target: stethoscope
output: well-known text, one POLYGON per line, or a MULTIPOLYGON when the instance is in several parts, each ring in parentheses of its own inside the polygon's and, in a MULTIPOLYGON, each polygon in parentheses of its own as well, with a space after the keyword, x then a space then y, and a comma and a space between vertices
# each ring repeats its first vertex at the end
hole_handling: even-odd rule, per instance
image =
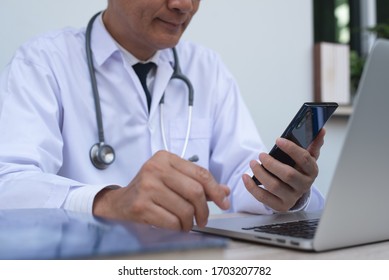
MULTIPOLYGON (((91 41, 91 34, 94 21, 99 16, 101 12, 99 12, 91 18, 87 26, 86 33, 86 50, 87 62, 90 75, 92 89, 95 107, 99 142, 93 145, 90 150, 90 158, 93 165, 98 169, 105 169, 114 162, 116 156, 113 147, 105 143, 102 115, 99 94, 97 86, 96 78, 92 56, 91 41)), ((175 48, 172 48, 174 59, 174 70, 170 80, 177 79, 183 81, 188 89, 188 116, 187 129, 184 144, 181 155, 181 159, 184 157, 186 152, 191 130, 194 93, 193 87, 190 81, 186 76, 182 74, 177 53, 175 48)), ((169 151, 167 144, 163 117, 164 105, 164 93, 159 103, 160 109, 160 124, 163 143, 165 150, 169 151)), ((187 160, 194 161, 198 161, 198 156, 195 155, 187 160)))

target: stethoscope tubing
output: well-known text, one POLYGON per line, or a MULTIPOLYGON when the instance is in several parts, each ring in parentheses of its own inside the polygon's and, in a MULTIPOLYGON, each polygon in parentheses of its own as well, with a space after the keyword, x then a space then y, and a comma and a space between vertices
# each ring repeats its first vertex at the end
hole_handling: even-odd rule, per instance
MULTIPOLYGON (((100 99, 93 62, 91 44, 91 34, 94 21, 101 13, 101 11, 92 17, 87 25, 85 42, 88 68, 90 75, 91 84, 93 95, 95 108, 99 142, 93 145, 90 151, 90 156, 92 164, 99 169, 106 169, 115 159, 115 152, 113 148, 105 143, 105 140, 100 99)), ((190 81, 181 71, 179 60, 176 49, 172 48, 174 59, 173 73, 170 79, 171 80, 175 79, 180 80, 188 87, 188 117, 187 128, 183 148, 180 156, 184 159, 190 136, 192 125, 192 118, 194 98, 194 91, 192 83, 190 81)), ((164 122, 164 99, 165 93, 164 93, 159 103, 160 111, 160 124, 161 132, 164 148, 165 150, 169 151, 166 138, 164 122)), ((189 160, 194 161, 198 161, 198 156, 194 155, 189 160)))
POLYGON ((104 143, 105 141, 103 123, 102 116, 102 112, 100 102, 100 98, 98 89, 97 84, 92 55, 91 44, 91 34, 93 26, 95 19, 99 16, 101 12, 99 12, 92 17, 89 22, 87 26, 85 39, 86 49, 87 63, 90 76, 91 83, 94 100, 95 109, 98 132, 99 143, 104 143))

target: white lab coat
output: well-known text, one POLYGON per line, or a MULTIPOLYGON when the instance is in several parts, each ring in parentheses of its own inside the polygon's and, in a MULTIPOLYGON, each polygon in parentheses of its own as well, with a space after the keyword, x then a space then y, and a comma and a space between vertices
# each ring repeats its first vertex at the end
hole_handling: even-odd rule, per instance
MULTIPOLYGON (((115 148, 116 161, 105 170, 98 170, 90 163, 89 150, 98 140, 95 110, 85 52, 85 30, 65 29, 33 39, 20 48, 1 76, 0 87, 0 208, 67 208, 78 211, 92 212, 93 196, 105 186, 112 184, 126 186, 134 177, 144 162, 163 147, 159 120, 159 100, 165 91, 165 126, 168 145, 172 152, 181 154, 187 126, 187 94, 183 82, 171 80, 173 57, 170 49, 161 51, 153 88, 150 115, 142 87, 133 69, 125 61, 122 54, 100 21, 96 21, 92 33, 92 48, 101 103, 106 143, 115 148)), ((240 94, 235 80, 215 53, 207 49, 188 42, 181 42, 177 47, 182 71, 192 82, 195 91, 191 134, 185 157, 199 155, 198 164, 210 170, 217 180, 231 187, 232 211, 245 211, 259 213, 272 213, 271 209, 256 201, 246 190, 241 179, 242 174, 248 170, 248 161, 258 158, 259 153, 266 150, 240 94)), ((323 200, 319 192, 314 188, 310 195, 307 209, 318 209, 322 207, 323 200)))

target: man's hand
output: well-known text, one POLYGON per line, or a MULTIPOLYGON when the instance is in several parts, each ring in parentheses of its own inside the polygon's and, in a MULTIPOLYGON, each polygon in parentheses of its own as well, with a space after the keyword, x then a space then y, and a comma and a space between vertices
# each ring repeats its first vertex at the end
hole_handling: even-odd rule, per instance
POLYGON ((318 167, 316 162, 319 157, 321 148, 324 143, 325 130, 323 128, 307 150, 300 147, 291 141, 281 138, 277 139, 276 143, 278 147, 292 158, 296 163, 294 168, 279 161, 267 154, 263 153, 258 156, 263 167, 256 161, 250 162, 250 166, 255 176, 263 183, 264 188, 258 187, 249 175, 244 174, 242 178, 247 189, 257 200, 277 211, 285 212, 292 208, 301 197, 309 191, 318 174, 318 167))
POLYGON ((144 164, 139 172, 127 187, 115 189, 103 189, 95 198, 93 210, 95 215, 150 224, 159 227, 188 231, 192 229, 194 221, 200 226, 206 226, 209 214, 207 200, 213 200, 222 210, 227 210, 230 206, 228 198, 230 191, 228 187, 217 183, 209 171, 197 165, 165 151, 160 151, 144 164))

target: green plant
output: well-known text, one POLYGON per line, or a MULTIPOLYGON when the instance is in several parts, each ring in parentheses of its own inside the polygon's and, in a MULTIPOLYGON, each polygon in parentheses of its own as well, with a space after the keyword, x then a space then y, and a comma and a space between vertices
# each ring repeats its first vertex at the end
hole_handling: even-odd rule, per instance
POLYGON ((351 94, 355 94, 358 87, 359 81, 361 77, 365 61, 365 57, 360 57, 356 51, 350 51, 350 80, 351 94))
MULTIPOLYGON (((350 55, 350 82, 351 90, 352 94, 355 94, 358 87, 359 81, 360 80, 365 62, 365 57, 363 57, 359 56, 357 52, 351 50, 350 55)), ((372 33, 376 34, 377 38, 380 38, 389 39, 389 22, 387 23, 381 23, 376 25, 372 27, 367 28, 366 30, 372 33)))
POLYGON ((384 38, 389 39, 389 22, 387 23, 382 23, 378 24, 375 26, 368 28, 367 29, 368 31, 376 34, 377 36, 377 38, 384 38))

